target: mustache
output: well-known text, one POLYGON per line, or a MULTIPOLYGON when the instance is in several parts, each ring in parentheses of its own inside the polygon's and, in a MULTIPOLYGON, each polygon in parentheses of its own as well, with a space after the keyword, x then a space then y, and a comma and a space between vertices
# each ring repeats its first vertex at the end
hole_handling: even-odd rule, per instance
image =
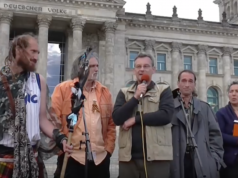
POLYGON ((98 76, 98 72, 94 72, 91 76, 92 77, 97 77, 98 76))

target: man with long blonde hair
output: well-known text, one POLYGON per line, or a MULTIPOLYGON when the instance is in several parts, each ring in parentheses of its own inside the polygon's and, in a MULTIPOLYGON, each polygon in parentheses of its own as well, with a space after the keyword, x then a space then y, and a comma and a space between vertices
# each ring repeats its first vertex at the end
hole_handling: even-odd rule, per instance
POLYGON ((51 119, 57 121, 49 111, 47 107, 47 86, 45 80, 42 76, 35 72, 39 52, 37 38, 31 34, 24 34, 14 38, 11 43, 8 55, 5 61, 5 66, 0 71, 0 177, 9 178, 45 178, 43 161, 39 162, 38 150, 43 134, 56 143, 61 149, 70 153, 70 147, 66 145, 67 137, 63 134, 61 134, 59 129, 48 120, 48 115, 51 115, 51 119))

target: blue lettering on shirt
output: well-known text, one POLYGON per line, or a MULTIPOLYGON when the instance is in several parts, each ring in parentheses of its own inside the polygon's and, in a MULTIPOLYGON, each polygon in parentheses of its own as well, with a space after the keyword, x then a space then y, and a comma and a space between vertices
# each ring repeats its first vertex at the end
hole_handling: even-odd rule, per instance
POLYGON ((38 95, 33 95, 27 94, 27 96, 25 98, 25 104, 30 103, 34 103, 34 104, 38 103, 37 96, 38 95))

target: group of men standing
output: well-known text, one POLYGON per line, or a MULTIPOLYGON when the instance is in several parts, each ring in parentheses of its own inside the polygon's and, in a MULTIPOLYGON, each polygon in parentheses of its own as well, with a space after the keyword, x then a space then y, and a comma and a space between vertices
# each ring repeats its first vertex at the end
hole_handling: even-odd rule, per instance
MULTIPOLYGON (((116 125, 120 127, 118 141, 119 145, 119 178, 201 178, 205 176, 209 178, 217 178, 223 162, 223 138, 218 124, 211 108, 207 103, 198 99, 194 94, 196 83, 196 75, 191 71, 187 70, 181 71, 178 75, 178 89, 172 92, 169 85, 153 83, 152 76, 155 71, 154 61, 151 55, 141 53, 134 59, 134 73, 137 80, 132 86, 120 89, 114 105, 109 89, 97 81, 99 66, 97 54, 91 51, 86 57, 88 61, 88 77, 82 92, 85 96, 84 103, 84 111, 92 149, 93 161, 89 162, 87 172, 88 178, 110 178, 110 158, 114 151, 116 138, 116 125), (147 82, 141 81, 144 75, 148 76, 147 82)), ((43 167, 38 156, 33 154, 39 152, 41 133, 47 135, 62 151, 58 153, 57 169, 55 173, 55 178, 60 178, 65 153, 70 154, 65 172, 65 178, 85 177, 85 145, 80 145, 81 141, 85 143, 83 114, 81 109, 71 140, 71 145, 66 143, 69 132, 67 118, 72 112, 72 104, 71 100, 72 90, 76 83, 83 79, 77 77, 81 71, 79 58, 75 59, 72 69, 71 79, 57 85, 51 97, 51 113, 47 115, 46 87, 45 80, 35 72, 35 67, 38 60, 38 49, 37 40, 34 36, 27 34, 16 37, 12 42, 6 64, 1 71, 0 82, 0 177, 27 178, 43 178, 44 174, 39 172, 43 167), (54 115, 61 123, 61 127, 57 128, 47 119, 48 115, 54 115), (37 94, 38 102, 25 102, 25 94, 32 96, 37 94)))

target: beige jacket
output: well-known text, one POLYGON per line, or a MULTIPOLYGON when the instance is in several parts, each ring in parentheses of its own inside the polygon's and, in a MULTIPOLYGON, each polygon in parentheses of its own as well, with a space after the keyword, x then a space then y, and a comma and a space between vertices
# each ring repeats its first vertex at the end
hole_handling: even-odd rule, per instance
MULTIPOLYGON (((169 125, 161 126, 145 126, 146 145, 147 153, 147 159, 148 161, 159 160, 173 160, 172 141, 171 124, 167 124, 169 125)), ((149 90, 145 95, 142 100, 142 105, 143 113, 148 113, 157 111, 158 109, 159 104, 160 100, 160 95, 165 89, 169 87, 168 85, 155 85, 153 89, 149 90)), ((130 161, 131 159, 132 137, 131 128, 127 131, 123 130, 121 126, 120 128, 119 137, 119 161, 130 161)), ((134 95, 136 88, 134 84, 133 86, 132 86, 128 88, 123 88, 122 91, 124 93, 126 101, 130 100, 134 95)))

